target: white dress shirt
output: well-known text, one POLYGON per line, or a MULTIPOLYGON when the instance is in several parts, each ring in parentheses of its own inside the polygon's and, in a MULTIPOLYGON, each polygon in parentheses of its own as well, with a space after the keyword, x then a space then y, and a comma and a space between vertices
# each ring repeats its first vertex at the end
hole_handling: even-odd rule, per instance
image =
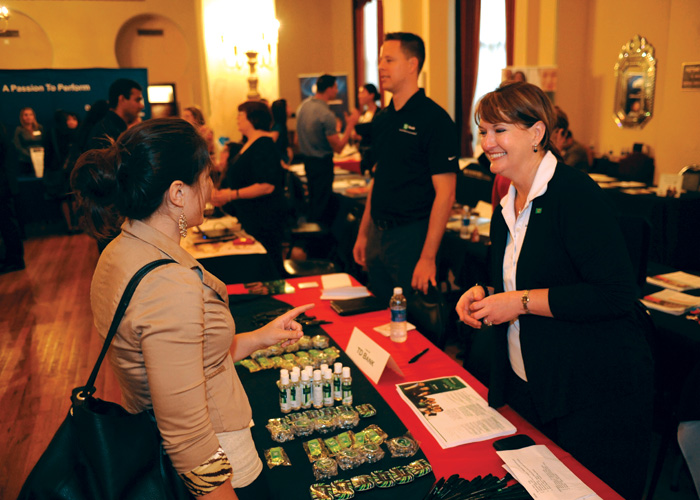
MULTIPOLYGON (((549 182, 554 174, 557 162, 556 158, 551 152, 547 152, 539 166, 523 208, 516 217, 514 205, 517 191, 512 183, 507 194, 501 201, 502 213, 506 224, 509 230, 505 250, 503 264, 503 284, 505 292, 517 290, 516 277, 518 260, 526 234, 531 212, 531 201, 545 193, 549 182)), ((527 377, 524 365, 520 342, 520 327, 519 318, 510 322, 508 329, 508 342, 509 358, 512 369, 522 380, 527 381, 527 377)))

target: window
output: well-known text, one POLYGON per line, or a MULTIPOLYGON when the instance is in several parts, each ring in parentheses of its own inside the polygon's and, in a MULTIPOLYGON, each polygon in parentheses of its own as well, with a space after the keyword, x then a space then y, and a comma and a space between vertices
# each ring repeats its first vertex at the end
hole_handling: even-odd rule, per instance
MULTIPOLYGON (((483 95, 496 89, 501 82, 501 70, 507 66, 506 57, 506 23, 505 0, 481 0, 480 31, 480 42, 479 61, 474 102, 471 110, 475 110, 477 103, 483 95)), ((474 139, 473 146, 480 149, 480 142, 477 127, 471 115, 470 122, 474 139)))

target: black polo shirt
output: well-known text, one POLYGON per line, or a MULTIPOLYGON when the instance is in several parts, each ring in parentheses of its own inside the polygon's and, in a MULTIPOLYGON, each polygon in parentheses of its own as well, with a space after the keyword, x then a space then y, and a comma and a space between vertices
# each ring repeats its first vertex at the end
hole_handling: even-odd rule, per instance
POLYGON ((432 179, 433 175, 445 173, 457 173, 459 148, 455 124, 445 110, 425 95, 424 89, 419 89, 400 110, 396 111, 393 100, 390 105, 379 112, 372 123, 372 151, 377 163, 371 201, 371 215, 375 221, 390 221, 399 225, 429 217, 435 195, 432 179))

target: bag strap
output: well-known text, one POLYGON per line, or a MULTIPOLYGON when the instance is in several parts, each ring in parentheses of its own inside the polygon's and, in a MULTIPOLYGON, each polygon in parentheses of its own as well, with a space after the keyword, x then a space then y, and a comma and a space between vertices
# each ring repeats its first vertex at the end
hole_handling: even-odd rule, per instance
POLYGON ((73 395, 80 400, 84 399, 92 395, 96 391, 94 384, 98 373, 105 356, 115 335, 122 318, 137 287, 146 274, 147 274, 156 268, 169 263, 174 263, 175 261, 171 259, 159 259, 145 265, 135 273, 127 285, 120 300, 100 354, 85 386, 74 389, 73 395))

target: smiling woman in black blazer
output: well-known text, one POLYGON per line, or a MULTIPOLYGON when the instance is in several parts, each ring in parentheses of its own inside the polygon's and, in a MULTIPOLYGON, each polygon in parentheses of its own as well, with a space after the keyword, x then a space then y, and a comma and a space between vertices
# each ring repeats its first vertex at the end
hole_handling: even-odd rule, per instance
POLYGON ((483 98, 475 111, 483 149, 491 163, 491 171, 511 179, 509 191, 494 211, 491 227, 492 242, 490 272, 492 288, 478 285, 466 291, 456 306, 461 320, 475 328, 493 325, 494 349, 489 400, 492 406, 510 405, 627 499, 640 498, 645 484, 651 429, 652 369, 649 348, 636 315, 634 278, 627 250, 611 206, 600 189, 588 176, 562 163, 551 138, 556 116, 550 101, 538 87, 524 82, 507 82, 483 98))

